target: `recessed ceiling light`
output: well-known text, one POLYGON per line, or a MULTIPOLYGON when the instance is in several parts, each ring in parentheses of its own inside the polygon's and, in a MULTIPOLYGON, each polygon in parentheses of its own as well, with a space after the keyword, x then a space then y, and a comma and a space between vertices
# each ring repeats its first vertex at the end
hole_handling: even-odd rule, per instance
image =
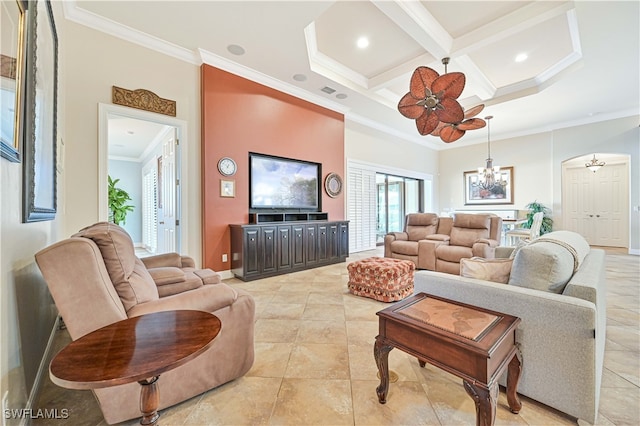
POLYGON ((348 95, 343 93, 338 93, 340 94, 336 94, 336 98, 339 99, 345 99, 349 96, 348 95))
POLYGON ((228 51, 233 54, 239 56, 244 54, 245 53, 245 49, 238 45, 232 44, 227 47, 227 49, 228 51))
POLYGON ((528 55, 525 53, 519 53, 515 58, 515 62, 520 63, 525 61, 528 59, 528 55))
POLYGON ((295 74, 293 77, 293 79, 300 82, 305 81, 307 80, 307 76, 303 74, 295 74))
POLYGON ((367 37, 363 36, 359 38, 358 39, 356 43, 358 48, 363 49, 369 46, 369 40, 367 37))

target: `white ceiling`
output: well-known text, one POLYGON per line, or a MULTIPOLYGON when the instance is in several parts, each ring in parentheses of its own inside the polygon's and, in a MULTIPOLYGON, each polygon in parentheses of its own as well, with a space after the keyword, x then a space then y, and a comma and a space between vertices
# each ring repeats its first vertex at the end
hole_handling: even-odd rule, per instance
POLYGON ((486 129, 470 131, 457 142, 447 145, 434 136, 419 136, 413 121, 402 116, 397 110, 397 102, 408 90, 411 73, 419 66, 429 66, 441 74, 445 72, 441 58, 451 57, 447 72, 460 71, 466 75, 466 87, 458 100, 464 108, 485 104, 485 109, 478 116, 494 115, 491 125, 491 140, 528 134, 591 122, 638 115, 640 111, 640 1, 370 1, 69 1, 64 4, 64 17, 196 64, 205 62, 343 113, 348 119, 436 149, 443 149, 486 141, 486 129), (367 36, 370 43, 366 49, 356 48, 356 38, 367 36), (228 49, 229 44, 243 47, 244 55, 233 55, 228 49), (526 53, 529 59, 519 64, 514 60, 518 53, 526 53), (330 94, 322 91, 325 86, 336 90, 330 94), (306 77, 302 82, 294 78, 297 74, 306 77))

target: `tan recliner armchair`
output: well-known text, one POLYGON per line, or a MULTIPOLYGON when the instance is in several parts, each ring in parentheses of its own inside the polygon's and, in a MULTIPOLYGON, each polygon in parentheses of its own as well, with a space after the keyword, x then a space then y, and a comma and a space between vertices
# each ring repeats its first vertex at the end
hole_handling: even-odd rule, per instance
POLYGON ((411 213, 406 216, 404 232, 392 232, 386 235, 384 241, 384 256, 386 257, 413 261, 417 269, 424 269, 435 270, 435 256, 434 251, 436 246, 440 244, 446 244, 445 238, 437 237, 440 218, 434 213, 411 213))
MULTIPOLYGON (((246 292, 221 283, 219 275, 208 269, 196 269, 193 260, 175 253, 156 256, 142 260, 136 257, 131 237, 120 227, 111 223, 101 222, 86 228, 69 238, 49 246, 36 254, 36 261, 46 281, 58 309, 73 340, 99 328, 124 319, 148 313, 172 310, 199 310, 213 313, 221 320, 222 329, 211 347, 201 355, 181 366, 163 374, 158 383, 160 401, 159 409, 167 408, 244 375, 252 366, 254 359, 254 336, 255 304, 253 298, 246 292)), ((135 383, 94 390, 106 422, 112 424, 140 417, 140 384, 135 383)))
POLYGON ((476 256, 491 259, 495 258, 495 250, 500 241, 502 229, 502 218, 495 215, 456 213, 452 223, 447 244, 441 244, 435 248, 435 271, 460 275, 460 258, 470 258, 476 256))

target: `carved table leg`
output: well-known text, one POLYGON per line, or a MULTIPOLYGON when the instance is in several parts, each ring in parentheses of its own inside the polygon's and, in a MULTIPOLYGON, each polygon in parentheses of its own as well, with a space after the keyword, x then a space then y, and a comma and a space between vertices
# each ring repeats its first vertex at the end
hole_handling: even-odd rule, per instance
POLYGON ((382 342, 378 335, 374 347, 374 355, 380 378, 380 384, 376 389, 376 390, 380 404, 385 404, 389 386, 388 354, 393 348, 393 347, 382 342))
POLYGON ((512 413, 518 414, 522 406, 521 402, 517 394, 517 388, 522 370, 522 363, 520 351, 516 351, 508 366, 507 384, 506 393, 509 407, 512 413))
POLYGON ((498 384, 496 380, 488 389, 478 384, 472 383, 466 380, 463 380, 464 387, 469 396, 471 396, 475 403, 476 407, 476 426, 491 426, 494 424, 496 412, 498 393, 498 384))
POLYGON ((156 412, 159 405, 159 394, 156 383, 160 376, 156 376, 149 379, 142 380, 138 382, 141 386, 140 409, 142 416, 140 423, 142 425, 150 425, 155 426, 159 418, 159 414, 156 412))

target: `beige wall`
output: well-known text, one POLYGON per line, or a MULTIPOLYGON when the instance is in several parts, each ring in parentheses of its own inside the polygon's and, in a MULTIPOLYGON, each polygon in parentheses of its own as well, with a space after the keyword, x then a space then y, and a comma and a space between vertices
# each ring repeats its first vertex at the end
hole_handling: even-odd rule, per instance
POLYGON ((187 122, 187 140, 180 145, 184 163, 190 165, 182 169, 182 206, 189 206, 183 209, 182 222, 182 252, 193 256, 200 265, 201 260, 200 215, 200 83, 199 67, 71 22, 66 22, 65 46, 68 54, 64 70, 64 79, 67 87, 66 110, 62 118, 66 123, 68 130, 65 135, 66 167, 68 186, 66 208, 64 220, 64 236, 69 235, 98 220, 98 103, 111 104, 112 85, 132 90, 139 89, 149 90, 161 97, 176 100, 177 118, 187 122))
POLYGON ((552 166, 549 162, 552 146, 551 133, 542 133, 535 135, 511 139, 491 141, 491 155, 494 160, 494 165, 504 167, 514 166, 513 185, 514 189, 513 204, 482 206, 475 205, 469 206, 464 206, 463 175, 464 171, 472 171, 486 164, 487 152, 487 143, 445 150, 439 153, 440 184, 439 189, 439 204, 441 211, 451 212, 457 210, 471 209, 475 210, 486 209, 524 209, 525 205, 535 200, 551 207, 553 202, 552 166))
POLYGON ((391 168, 414 171, 420 173, 433 175, 435 183, 438 171, 438 153, 433 149, 380 132, 364 126, 356 122, 349 120, 347 115, 345 122, 345 155, 346 159, 381 165, 391 168))

